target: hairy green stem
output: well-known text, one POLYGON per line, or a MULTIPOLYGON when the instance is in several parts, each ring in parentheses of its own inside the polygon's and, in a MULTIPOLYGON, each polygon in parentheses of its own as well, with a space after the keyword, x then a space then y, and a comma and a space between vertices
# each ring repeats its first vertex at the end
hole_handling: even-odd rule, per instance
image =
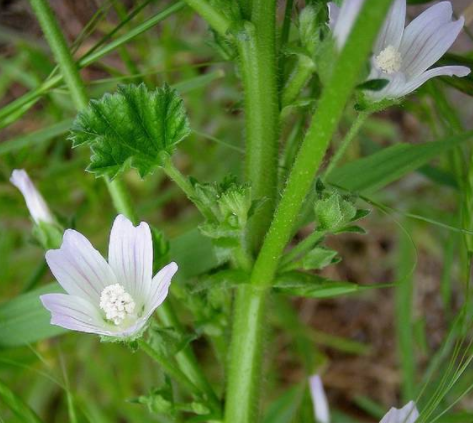
POLYGON ((332 171, 334 170, 341 159, 344 155, 347 149, 353 140, 356 136, 370 114, 368 111, 359 113, 350 129, 343 139, 335 154, 331 160, 324 174, 324 179, 327 179, 332 171))
POLYGON ((302 255, 307 252, 319 241, 325 236, 325 232, 321 231, 314 231, 311 235, 307 236, 304 240, 299 243, 286 254, 282 258, 280 263, 280 267, 282 268, 289 264, 296 259, 302 255))
POLYGON ((62 74, 71 93, 72 100, 78 110, 86 107, 88 103, 88 99, 84 84, 79 74, 78 68, 71 54, 67 43, 51 8, 46 0, 30 0, 31 5, 54 55, 59 65, 62 74))
POLYGON ((282 91, 281 104, 282 108, 291 105, 297 98, 305 85, 315 70, 315 65, 312 59, 304 55, 298 55, 298 57, 295 66, 288 79, 282 91))
MULTIPOLYGON (((241 65, 241 71, 245 94, 246 157, 245 170, 246 178, 251 184, 253 198, 265 200, 250 223, 251 244, 253 249, 257 250, 269 226, 275 203, 277 188, 277 163, 279 112, 276 75, 275 45, 274 41, 267 40, 271 35, 263 36, 264 32, 253 23, 246 22, 244 28, 237 36, 237 42, 241 65)), ((268 10, 264 20, 274 20, 274 12, 268 10)), ((256 2, 253 6, 253 11, 259 9, 256 2)))
MULTIPOLYGON (((251 236, 249 242, 250 248, 257 251, 268 228, 274 208, 277 194, 277 161, 279 125, 279 99, 277 87, 276 34, 276 0, 251 0, 251 22, 246 22, 236 37, 245 97, 246 151, 245 171, 247 180, 251 183, 253 198, 266 200, 260 209, 252 219, 248 232, 251 236)), ((225 414, 225 423, 255 423, 259 417, 259 403, 262 372, 262 353, 264 341, 264 315, 269 291, 246 284, 238 288, 235 300, 225 414), (241 342, 242 332, 248 331, 244 335, 253 341, 247 344, 241 342), (256 325, 247 325, 248 320, 258 322, 256 325)))
MULTIPOLYGON (((201 368, 195 356, 190 348, 187 347, 176 354, 176 360, 180 368, 198 389, 205 394, 210 405, 213 410, 218 413, 221 413, 221 404, 210 384, 203 373, 201 368)), ((158 316, 164 325, 172 327, 178 331, 183 332, 183 327, 176 315, 170 302, 166 300, 157 310, 158 316)))
POLYGON ((130 197, 123 182, 119 179, 111 180, 107 179, 106 181, 108 190, 115 208, 117 212, 123 214, 135 224, 139 224, 139 219, 135 209, 134 208, 130 197))
POLYGON ((390 0, 381 0, 374 2, 366 2, 345 47, 336 63, 330 80, 324 90, 317 111, 314 115, 310 127, 302 144, 288 179, 287 184, 264 243, 255 265, 252 275, 252 283, 264 287, 270 286, 280 258, 292 232, 293 225, 323 158, 345 107, 356 84, 360 72, 371 49, 372 44, 390 4, 390 0))
MULTIPOLYGON (((258 421, 258 402, 261 389, 261 373, 264 339, 264 319, 269 290, 281 256, 292 232, 292 228, 329 144, 367 58, 377 34, 392 0, 378 0, 366 2, 350 36, 335 65, 329 82, 324 90, 310 127, 298 154, 279 205, 252 272, 250 284, 240 288, 237 295, 233 328, 225 418, 226 423, 254 423, 258 421)), ((261 173, 265 170, 260 164, 249 172, 261 173)), ((243 66, 245 89, 250 85, 243 66)), ((252 154, 251 140, 247 156, 252 154)), ((264 100, 270 103, 274 99, 269 96, 264 100)), ((260 113, 257 109, 250 106, 250 110, 260 113)))
POLYGON ((197 12, 210 26, 214 30, 224 37, 232 24, 227 17, 214 7, 210 4, 208 0, 185 0, 187 4, 197 12))
MULTIPOLYGON (((33 8, 37 14, 40 24, 66 81, 77 109, 79 110, 87 106, 88 100, 84 83, 79 75, 77 67, 67 46, 66 41, 52 12, 45 0, 31 0, 33 8)), ((179 356, 178 361, 182 369, 191 377, 192 382, 179 370, 167 362, 161 362, 167 372, 187 387, 193 393, 200 394, 200 389, 204 392, 215 410, 220 410, 220 405, 211 387, 204 377, 192 351, 187 347, 179 356)), ((138 217, 122 181, 118 180, 112 181, 105 179, 114 205, 118 212, 122 213, 135 223, 139 222, 138 217)), ((176 325, 177 319, 169 303, 163 307, 167 318, 172 320, 176 325)), ((149 354, 154 354, 154 358, 158 357, 156 352, 153 353, 149 346, 141 346, 149 354)))

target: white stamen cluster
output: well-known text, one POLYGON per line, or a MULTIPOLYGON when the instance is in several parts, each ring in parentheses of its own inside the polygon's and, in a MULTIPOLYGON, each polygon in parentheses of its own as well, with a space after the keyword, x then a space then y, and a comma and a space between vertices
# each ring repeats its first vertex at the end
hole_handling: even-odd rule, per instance
POLYGON ((377 55, 374 60, 377 67, 382 71, 387 74, 391 74, 397 72, 401 69, 402 61, 402 57, 399 51, 392 45, 389 45, 377 55))
POLYGON ((115 325, 120 325, 126 317, 134 312, 135 307, 135 303, 131 295, 127 293, 122 285, 118 284, 112 284, 103 289, 100 298, 100 307, 105 313, 107 319, 114 322, 115 325))

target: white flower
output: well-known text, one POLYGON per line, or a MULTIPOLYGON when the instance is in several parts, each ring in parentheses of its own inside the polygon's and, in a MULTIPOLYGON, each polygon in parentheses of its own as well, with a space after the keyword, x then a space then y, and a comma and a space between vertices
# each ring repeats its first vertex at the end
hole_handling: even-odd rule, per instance
POLYGON ((379 423, 415 423, 419 416, 419 413, 414 402, 410 401, 409 403, 405 405, 402 409, 391 408, 387 414, 383 418, 379 423))
MULTIPOLYGON (((374 48, 374 53, 371 63, 372 67, 368 79, 385 79, 390 82, 380 91, 366 91, 368 98, 374 101, 400 98, 414 91, 431 78, 438 76, 453 76, 464 77, 470 73, 470 68, 463 66, 447 66, 429 69, 434 64, 445 54, 454 42, 464 25, 464 18, 452 20, 453 10, 450 2, 444 1, 432 6, 415 19, 405 28, 406 6, 406 0, 395 0, 390 10, 374 48)), ((329 4, 330 24, 339 49, 343 46, 361 6, 362 0, 346 0, 340 10, 333 4, 329 4), (339 29, 343 22, 344 27, 339 29)))
POLYGON ((340 8, 333 2, 328 3, 329 17, 329 25, 336 42, 338 50, 342 49, 351 31, 360 10, 365 0, 345 0, 340 8))
POLYGON ((152 277, 153 257, 152 237, 149 226, 143 222, 136 227, 124 216, 120 215, 115 219, 110 237, 108 263, 83 235, 73 230, 65 230, 61 248, 57 250, 49 250, 46 254, 46 260, 52 272, 67 294, 48 294, 40 297, 43 304, 52 314, 51 323, 68 329, 119 338, 132 338, 140 334, 153 312, 166 298, 171 281, 178 268, 175 263, 171 263, 158 272, 156 276, 152 277))
POLYGON ((330 418, 329 407, 322 381, 319 375, 316 374, 310 377, 309 380, 310 392, 314 408, 315 421, 318 423, 330 423, 330 418))
POLYGON ((50 224, 54 223, 54 218, 45 201, 32 182, 25 170, 21 169, 22 170, 14 170, 9 181, 20 190, 25 200, 30 213, 34 221, 38 224, 41 222, 50 223, 50 224))
MULTIPOLYGON (((315 421, 318 423, 330 423, 330 416, 329 407, 322 381, 319 375, 315 374, 309 378, 309 386, 315 414, 315 421)), ((387 414, 382 419, 379 423, 415 423, 419 417, 419 413, 414 402, 412 400, 401 409, 391 408, 387 414)))

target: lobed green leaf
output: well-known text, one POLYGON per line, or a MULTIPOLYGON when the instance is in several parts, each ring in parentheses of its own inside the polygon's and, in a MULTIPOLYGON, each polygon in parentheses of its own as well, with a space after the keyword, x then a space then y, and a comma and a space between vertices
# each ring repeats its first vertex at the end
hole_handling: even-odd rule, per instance
POLYGON ((188 121, 182 100, 175 90, 166 85, 153 91, 149 91, 145 84, 138 85, 120 85, 114 95, 106 94, 99 100, 92 100, 84 111, 80 112, 72 126, 69 139, 73 140, 73 147, 84 145, 89 145, 92 151, 91 162, 87 170, 92 172, 99 176, 107 176, 112 178, 125 169, 128 165, 138 170, 141 177, 151 174, 157 166, 161 165, 161 158, 163 154, 172 154, 177 144, 190 134, 190 130, 188 121))

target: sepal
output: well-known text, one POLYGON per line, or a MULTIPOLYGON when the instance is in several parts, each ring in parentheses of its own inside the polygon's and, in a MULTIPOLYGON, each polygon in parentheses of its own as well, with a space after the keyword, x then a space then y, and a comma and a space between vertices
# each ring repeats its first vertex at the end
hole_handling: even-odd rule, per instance
POLYGON ((353 197, 343 195, 334 189, 328 189, 319 181, 317 184, 317 199, 315 203, 314 210, 318 231, 333 232, 345 226, 355 218, 357 211, 355 206, 353 197))
POLYGON ((33 225, 32 231, 34 239, 46 250, 55 249, 59 248, 62 242, 64 230, 59 224, 41 221, 33 225))

